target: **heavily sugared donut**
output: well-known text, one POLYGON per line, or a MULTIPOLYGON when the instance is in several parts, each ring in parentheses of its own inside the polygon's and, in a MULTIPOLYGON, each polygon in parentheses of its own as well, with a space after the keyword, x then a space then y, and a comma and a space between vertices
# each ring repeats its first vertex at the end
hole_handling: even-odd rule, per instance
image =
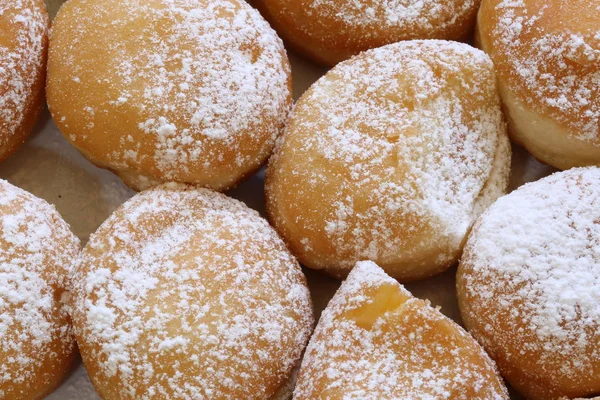
POLYGON ((0 400, 39 400, 57 387, 72 369, 77 358, 76 347, 64 294, 68 286, 70 268, 79 251, 79 242, 56 210, 46 202, 0 179, 0 400))
POLYGON ((278 32, 298 50, 317 61, 329 65, 333 65, 363 51, 403 40, 430 39, 467 40, 472 33, 480 0, 404 0, 400 1, 380 0, 325 0, 254 0, 253 2, 273 25, 278 32))
POLYGON ((67 139, 95 164, 113 170, 132 188, 141 189, 166 181, 191 183, 219 190, 227 189, 260 167, 272 151, 275 140, 287 119, 291 104, 291 80, 289 63, 281 41, 263 18, 243 0, 71 0, 64 4, 55 20, 51 36, 47 87, 48 103, 56 124, 67 139))
POLYGON ((73 320, 82 357, 93 384, 104 399, 269 399, 286 380, 299 360, 312 328, 313 317, 309 291, 299 265, 267 222, 240 202, 209 190, 167 185, 140 193, 114 213, 89 240, 74 271, 74 304, 73 320))
POLYGON ((594 0, 484 0, 478 18, 478 39, 482 48, 490 55, 495 65, 502 97, 506 108, 511 136, 539 160, 561 169, 579 166, 600 165, 600 1, 594 0))
POLYGON ((529 399, 549 399, 587 397, 600 394, 600 274, 600 169, 594 167, 557 173, 534 183, 528 184, 498 201, 478 220, 468 240, 458 273, 457 282, 459 303, 465 324, 497 363, 504 377, 529 399))
POLYGON ((358 260, 374 260, 389 274, 403 281, 422 278, 442 271, 458 260, 466 235, 477 216, 505 191, 509 174, 510 150, 491 62, 484 53, 464 44, 441 41, 407 41, 368 51, 337 66, 310 88, 297 103, 294 113, 272 158, 267 172, 266 193, 267 206, 271 221, 303 264, 339 277, 345 276, 358 260))
POLYGON ((474 339, 455 323, 425 301, 415 298, 403 287, 372 262, 359 262, 351 272, 323 313, 308 346, 295 391, 294 400, 323 399, 369 400, 386 399, 490 399, 508 399, 508 394, 494 364, 474 339))
POLYGON ((0 5, 0 161, 4 160, 22 144, 31 132, 44 103, 44 87, 46 68, 49 20, 45 5, 43 0, 1 0, 0 5))

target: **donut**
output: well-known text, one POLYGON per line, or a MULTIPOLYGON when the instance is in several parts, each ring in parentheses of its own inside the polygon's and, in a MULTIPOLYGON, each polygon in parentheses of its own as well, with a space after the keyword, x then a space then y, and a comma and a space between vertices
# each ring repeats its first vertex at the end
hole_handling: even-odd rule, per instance
POLYGON ((443 41, 406 41, 370 50, 339 64, 313 85, 300 99, 269 164, 266 179, 266 203, 270 220, 303 265, 326 272, 336 277, 345 277, 357 261, 372 260, 395 278, 404 281, 419 279, 441 272, 458 260, 466 235, 477 216, 506 190, 508 179, 511 153, 491 62, 484 53, 465 44, 443 41))
POLYGON ((508 394, 493 362, 475 340, 469 334, 426 301, 417 299, 373 262, 358 262, 323 313, 307 348, 294 394, 294 400, 317 399, 489 399, 509 399, 508 394))
POLYGON ((529 399, 547 399, 591 397, 600 393, 600 229, 600 169, 592 167, 574 169, 554 174, 537 182, 526 185, 499 200, 485 212, 475 225, 466 245, 457 276, 457 288, 460 310, 466 326, 497 363, 501 372, 511 385, 529 399))
POLYGON ((242 0, 71 0, 64 4, 54 21, 50 42, 47 93, 49 108, 60 132, 95 165, 112 170, 134 189, 140 190, 166 182, 188 183, 218 190, 228 189, 258 169, 271 153, 276 139, 287 120, 292 103, 290 65, 281 41, 260 14, 242 0))
POLYGON ((254 0, 253 2, 282 37, 301 53, 324 65, 334 65, 363 51, 404 40, 425 39, 441 39, 463 41, 470 38, 474 29, 477 11, 481 0, 408 0, 400 1, 378 0, 332 0, 328 1, 316 0, 254 0))
POLYGON ((21 400, 38 400, 58 387, 75 365, 77 358, 77 350, 68 312, 66 297, 70 268, 79 251, 79 242, 54 207, 31 194, 0 179, 0 379, 0 399, 21 400))
POLYGON ((537 159, 560 169, 600 165, 600 28, 599 2, 595 0, 483 0, 478 19, 478 41, 481 48, 489 54, 495 64, 500 90, 509 124, 509 133, 514 140, 522 145, 537 159))
POLYGON ((210 190, 175 184, 167 184, 139 193, 117 210, 91 237, 74 269, 72 318, 83 361, 93 384, 102 398, 123 400, 147 398, 186 399, 197 398, 270 399, 285 382, 298 363, 312 329, 313 315, 309 291, 299 265, 267 222, 242 203, 210 190))
POLYGON ((30 134, 44 105, 44 88, 48 41, 49 20, 45 5, 43 0, 3 0, 0 4, 0 161, 4 160, 13 153, 22 145, 30 134))

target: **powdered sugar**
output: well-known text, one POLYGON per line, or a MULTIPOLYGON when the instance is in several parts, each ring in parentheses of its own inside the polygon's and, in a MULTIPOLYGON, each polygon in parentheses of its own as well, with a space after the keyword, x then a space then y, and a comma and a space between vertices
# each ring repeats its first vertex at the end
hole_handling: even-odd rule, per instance
POLYGON ((600 361, 598 346, 600 342, 600 272, 597 267, 600 260, 600 170, 596 168, 569 170, 526 185, 495 203, 478 221, 466 247, 463 263, 465 269, 461 278, 465 293, 465 311, 474 323, 474 334, 482 340, 492 354, 500 354, 510 364, 520 357, 535 354, 528 357, 548 383, 567 376, 583 386, 587 376, 592 376, 600 361), (510 330, 506 331, 498 329, 498 322, 510 330))
MULTIPOLYGON (((597 144, 600 132, 600 21, 598 9, 600 5, 597 0, 563 0, 548 2, 525 0, 498 0, 491 25, 492 56, 501 76, 508 81, 512 93, 538 112, 546 114, 561 125, 569 128, 575 138, 597 144)), ((484 31, 491 30, 485 25, 484 31)))
POLYGON ((354 399, 508 399, 507 394, 492 362, 469 335, 425 302, 412 297, 407 291, 372 262, 360 262, 353 270, 324 311, 306 352, 295 393, 295 399, 333 398, 354 399), (370 329, 361 326, 349 316, 373 303, 378 291, 385 287, 391 288, 401 300, 399 306, 379 316, 370 329))
POLYGON ((292 46, 301 50, 312 58, 328 65, 334 65, 363 51, 404 40, 425 39, 439 39, 465 41, 469 39, 475 24, 477 13, 481 0, 300 0, 296 1, 282 0, 251 0, 273 24, 275 28, 292 46))
POLYGON ((40 11, 40 1, 34 0, 12 0, 0 2, 0 16, 3 20, 0 33, 3 39, 0 43, 0 144, 5 143, 10 135, 13 135, 23 122, 27 108, 32 106, 32 98, 38 94, 33 92, 33 87, 40 79, 40 71, 45 58, 45 48, 47 41, 48 17, 40 11))
POLYGON ((9 391, 4 393, 0 388, 0 398, 20 398, 24 394, 17 387, 36 386, 27 382, 33 381, 44 384, 56 384, 53 367, 62 365, 62 359, 68 359, 75 346, 65 306, 61 301, 61 294, 67 286, 67 279, 72 260, 79 251, 79 243, 54 208, 36 197, 1 180, 0 185, 0 242, 2 250, 0 254, 0 359, 0 387, 9 391))
MULTIPOLYGON (((282 43, 275 33, 256 11, 242 1, 232 0, 205 1, 183 0, 164 0, 149 3, 142 0, 120 0, 117 8, 112 2, 80 0, 69 5, 69 20, 57 18, 62 33, 68 29, 68 54, 61 54, 59 75, 51 74, 51 87, 69 84, 76 96, 82 96, 72 104, 76 110, 90 108, 93 112, 87 114, 86 126, 80 126, 79 115, 53 106, 52 111, 63 132, 71 141, 70 132, 75 133, 74 143, 93 159, 117 170, 130 170, 158 181, 172 180, 204 184, 212 180, 207 178, 225 164, 242 170, 257 168, 266 157, 288 116, 291 101, 289 66, 282 43), (110 154, 96 153, 94 142, 105 140, 105 135, 116 143, 110 154), (106 54, 105 66, 92 77, 85 72, 96 65, 98 53, 106 54), (106 34, 113 39, 107 43, 94 43, 92 29, 106 34), (127 123, 122 126, 112 124, 112 117, 126 115, 127 123), (133 39, 127 36, 132 28, 136 32, 133 39)), ((228 177, 223 187, 233 184, 228 177)))
POLYGON ((433 240, 443 244, 438 264, 455 261, 465 234, 481 211, 503 193, 507 184, 510 152, 489 58, 483 53, 466 45, 441 41, 414 41, 399 43, 372 50, 337 66, 321 79, 301 98, 268 170, 267 191, 274 223, 292 246, 308 253, 322 245, 321 238, 326 237, 336 258, 327 262, 348 270, 360 259, 379 260, 383 263, 398 259, 400 252, 408 259, 418 259, 433 240), (424 232, 428 225, 432 232, 423 242, 411 243, 419 234, 407 236, 407 232, 424 232), (310 200, 294 203, 282 200, 284 196, 288 199, 305 198, 310 200), (282 215, 296 215, 294 220, 285 220, 282 215), (303 235, 287 233, 293 229, 303 235))
POLYGON ((363 1, 345 0, 341 6, 338 2, 323 0, 314 0, 308 4, 310 12, 316 19, 324 16, 343 21, 349 29, 358 26, 376 26, 381 25, 391 27, 401 27, 408 30, 412 27, 418 29, 437 30, 441 31, 455 24, 457 20, 470 12, 479 1, 473 0, 459 1, 437 0, 381 0, 363 1))
POLYGON ((173 186, 165 186, 136 196, 110 217, 92 237, 83 254, 76 273, 74 318, 84 361, 98 367, 91 377, 103 396, 146 399, 158 396, 181 399, 231 396, 258 399, 269 397, 285 380, 298 360, 311 330, 312 312, 308 290, 299 266, 267 223, 241 203, 210 191, 173 186))

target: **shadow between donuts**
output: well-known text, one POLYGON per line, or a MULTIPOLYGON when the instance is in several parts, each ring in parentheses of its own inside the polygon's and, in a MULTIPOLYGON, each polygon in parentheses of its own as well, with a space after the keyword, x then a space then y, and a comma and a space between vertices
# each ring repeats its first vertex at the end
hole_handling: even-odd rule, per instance
POLYGON ((95 167, 81 156, 74 148, 70 146, 53 125, 47 110, 40 118, 31 137, 19 150, 0 165, 0 177, 19 187, 24 189, 56 206, 57 210, 70 225, 72 230, 80 239, 83 246, 88 238, 111 213, 134 193, 109 171, 95 167))

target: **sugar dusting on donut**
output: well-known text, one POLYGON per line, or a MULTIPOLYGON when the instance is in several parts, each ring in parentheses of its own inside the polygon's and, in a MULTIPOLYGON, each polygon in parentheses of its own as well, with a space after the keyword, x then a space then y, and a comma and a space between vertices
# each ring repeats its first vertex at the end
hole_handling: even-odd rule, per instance
POLYGON ((493 58, 500 71, 510 80, 513 93, 524 100, 535 109, 546 112, 559 123, 570 128, 574 137, 596 143, 600 136, 600 3, 596 0, 559 0, 548 3, 537 0, 502 0, 495 6, 496 20, 492 33, 499 56, 493 58), (522 96, 523 91, 529 95, 522 96))
MULTIPOLYGON (((79 251, 79 242, 54 208, 46 202, 0 179, 0 242, 2 249, 0 253, 0 352, 3 356, 0 365, 0 388, 11 382, 27 387, 27 382, 49 379, 44 375, 40 375, 39 370, 55 359, 59 359, 72 351, 75 345, 72 329, 67 324, 67 306, 62 302, 61 293, 66 287, 72 261, 79 251), (61 343, 60 354, 54 353, 58 348, 50 344, 57 341, 61 343)), ((0 397, 15 395, 15 393, 4 393, 0 390, 0 397)))
MULTIPOLYGON (((124 132, 117 138, 119 145, 109 156, 111 167, 138 165, 150 156, 165 180, 176 179, 180 173, 190 173, 190 165, 205 158, 207 172, 212 164, 222 162, 214 148, 219 145, 237 149, 235 163, 239 166, 249 162, 250 155, 243 153, 244 146, 255 145, 268 130, 268 143, 273 144, 290 111, 289 65, 281 41, 256 10, 239 0, 155 0, 119 0, 119 17, 109 21, 95 17, 110 12, 106 1, 100 2, 83 0, 70 9, 73 18, 69 22, 61 19, 60 24, 78 24, 68 29, 72 37, 67 39, 75 49, 85 51, 86 41, 95 34, 90 29, 123 34, 118 40, 94 46, 107 46, 111 58, 106 60, 106 68, 93 78, 106 83, 106 92, 91 100, 106 99, 103 104, 94 106, 83 104, 82 113, 87 116, 89 130, 103 124, 109 109, 115 114, 125 109, 144 135, 135 138, 124 132), (131 25, 140 34, 146 47, 138 47, 124 34, 131 25), (149 141, 155 148, 150 151, 144 149, 149 141)), ((84 72, 91 66, 80 51, 72 51, 64 62, 69 68, 69 76, 52 76, 58 81, 69 79, 76 83, 75 90, 84 96, 89 79, 84 72)), ((77 132, 78 136, 70 135, 70 139, 85 149, 85 142, 95 137, 77 132)), ((68 127, 72 120, 53 109, 53 115, 60 125, 68 127)))
POLYGON ((102 392, 132 398, 149 398, 151 392, 156 396, 175 398, 220 398, 228 396, 264 399, 274 382, 282 383, 298 360, 312 328, 312 308, 306 283, 299 266, 272 229, 257 213, 236 200, 207 190, 168 185, 136 195, 108 219, 91 238, 83 253, 76 271, 74 320, 84 360, 88 366, 94 365, 91 377, 97 388, 108 380, 120 383, 102 392))
POLYGON ((507 393, 498 375, 494 364, 470 336, 441 313, 421 300, 413 297, 404 287, 384 273, 382 269, 372 262, 359 262, 347 278, 322 314, 312 339, 308 346, 294 394, 297 399, 331 398, 360 399, 402 398, 407 399, 508 399, 507 393), (385 286, 396 288, 404 301, 390 318, 379 317, 369 330, 347 317, 375 300, 367 293, 376 291, 385 286), (445 338, 443 342, 435 342, 436 333, 445 338))
POLYGON ((383 0, 357 1, 347 0, 340 2, 324 0, 314 0, 308 5, 310 14, 317 20, 325 16, 343 21, 349 29, 359 26, 377 26, 382 25, 390 27, 400 27, 407 30, 413 29, 418 30, 440 31, 452 26, 461 18, 471 12, 479 0, 452 1, 442 0, 419 1, 413 0, 383 0))
MULTIPOLYGON (((302 220, 303 211, 297 211, 301 218, 295 222, 308 232, 324 232, 340 254, 347 254, 341 264, 349 269, 360 259, 382 260, 394 259, 399 251, 410 253, 416 250, 406 245, 406 237, 392 227, 400 218, 407 220, 406 229, 423 230, 429 222, 448 244, 446 253, 439 255, 439 263, 446 263, 454 259, 466 233, 479 214, 505 190, 508 178, 510 152, 490 59, 482 52, 464 44, 441 41, 413 41, 399 43, 368 51, 352 59, 339 64, 315 84, 301 99, 271 161, 267 180, 268 192, 284 191, 288 197, 309 198, 311 202, 297 207, 331 209, 321 220, 302 220), (297 152, 306 155, 305 167, 292 167, 292 177, 277 170, 286 164, 287 157, 297 152), (337 197, 324 199, 322 192, 335 191, 337 197), (270 177, 276 173, 279 179, 276 188, 270 177)), ((313 238, 306 237, 298 239, 306 251, 311 252, 313 238)))
MULTIPOLYGON (((469 308, 476 322, 483 318, 488 324, 479 328, 484 345, 492 335, 495 340, 488 343, 494 348, 506 348, 503 341, 512 341, 525 352, 538 354, 540 358, 535 361, 547 376, 577 376, 600 361, 600 270, 598 266, 600 261, 600 170, 596 168, 571 170, 553 175, 540 181, 526 185, 495 203, 479 220, 468 243, 465 258, 469 266, 464 285, 467 295, 473 298, 474 303, 469 308), (508 323, 514 331, 499 335, 493 318, 489 318, 488 313, 499 308, 509 319, 508 323), (535 341, 521 343, 524 335, 535 337, 535 341)), ((520 355, 507 354, 509 360, 520 355)))
MULTIPOLYGON (((0 18, 8 18, 9 22, 7 27, 10 32, 0 32, 1 37, 10 38, 8 47, 5 41, 0 41, 0 130, 3 134, 14 134, 16 130, 22 123, 25 116, 25 111, 33 94, 31 89, 38 78, 38 72, 44 58, 44 49, 48 23, 48 16, 40 11, 40 0, 5 0, 0 3, 0 18)), ((6 141, 5 137, 0 136, 0 141, 6 141)))

